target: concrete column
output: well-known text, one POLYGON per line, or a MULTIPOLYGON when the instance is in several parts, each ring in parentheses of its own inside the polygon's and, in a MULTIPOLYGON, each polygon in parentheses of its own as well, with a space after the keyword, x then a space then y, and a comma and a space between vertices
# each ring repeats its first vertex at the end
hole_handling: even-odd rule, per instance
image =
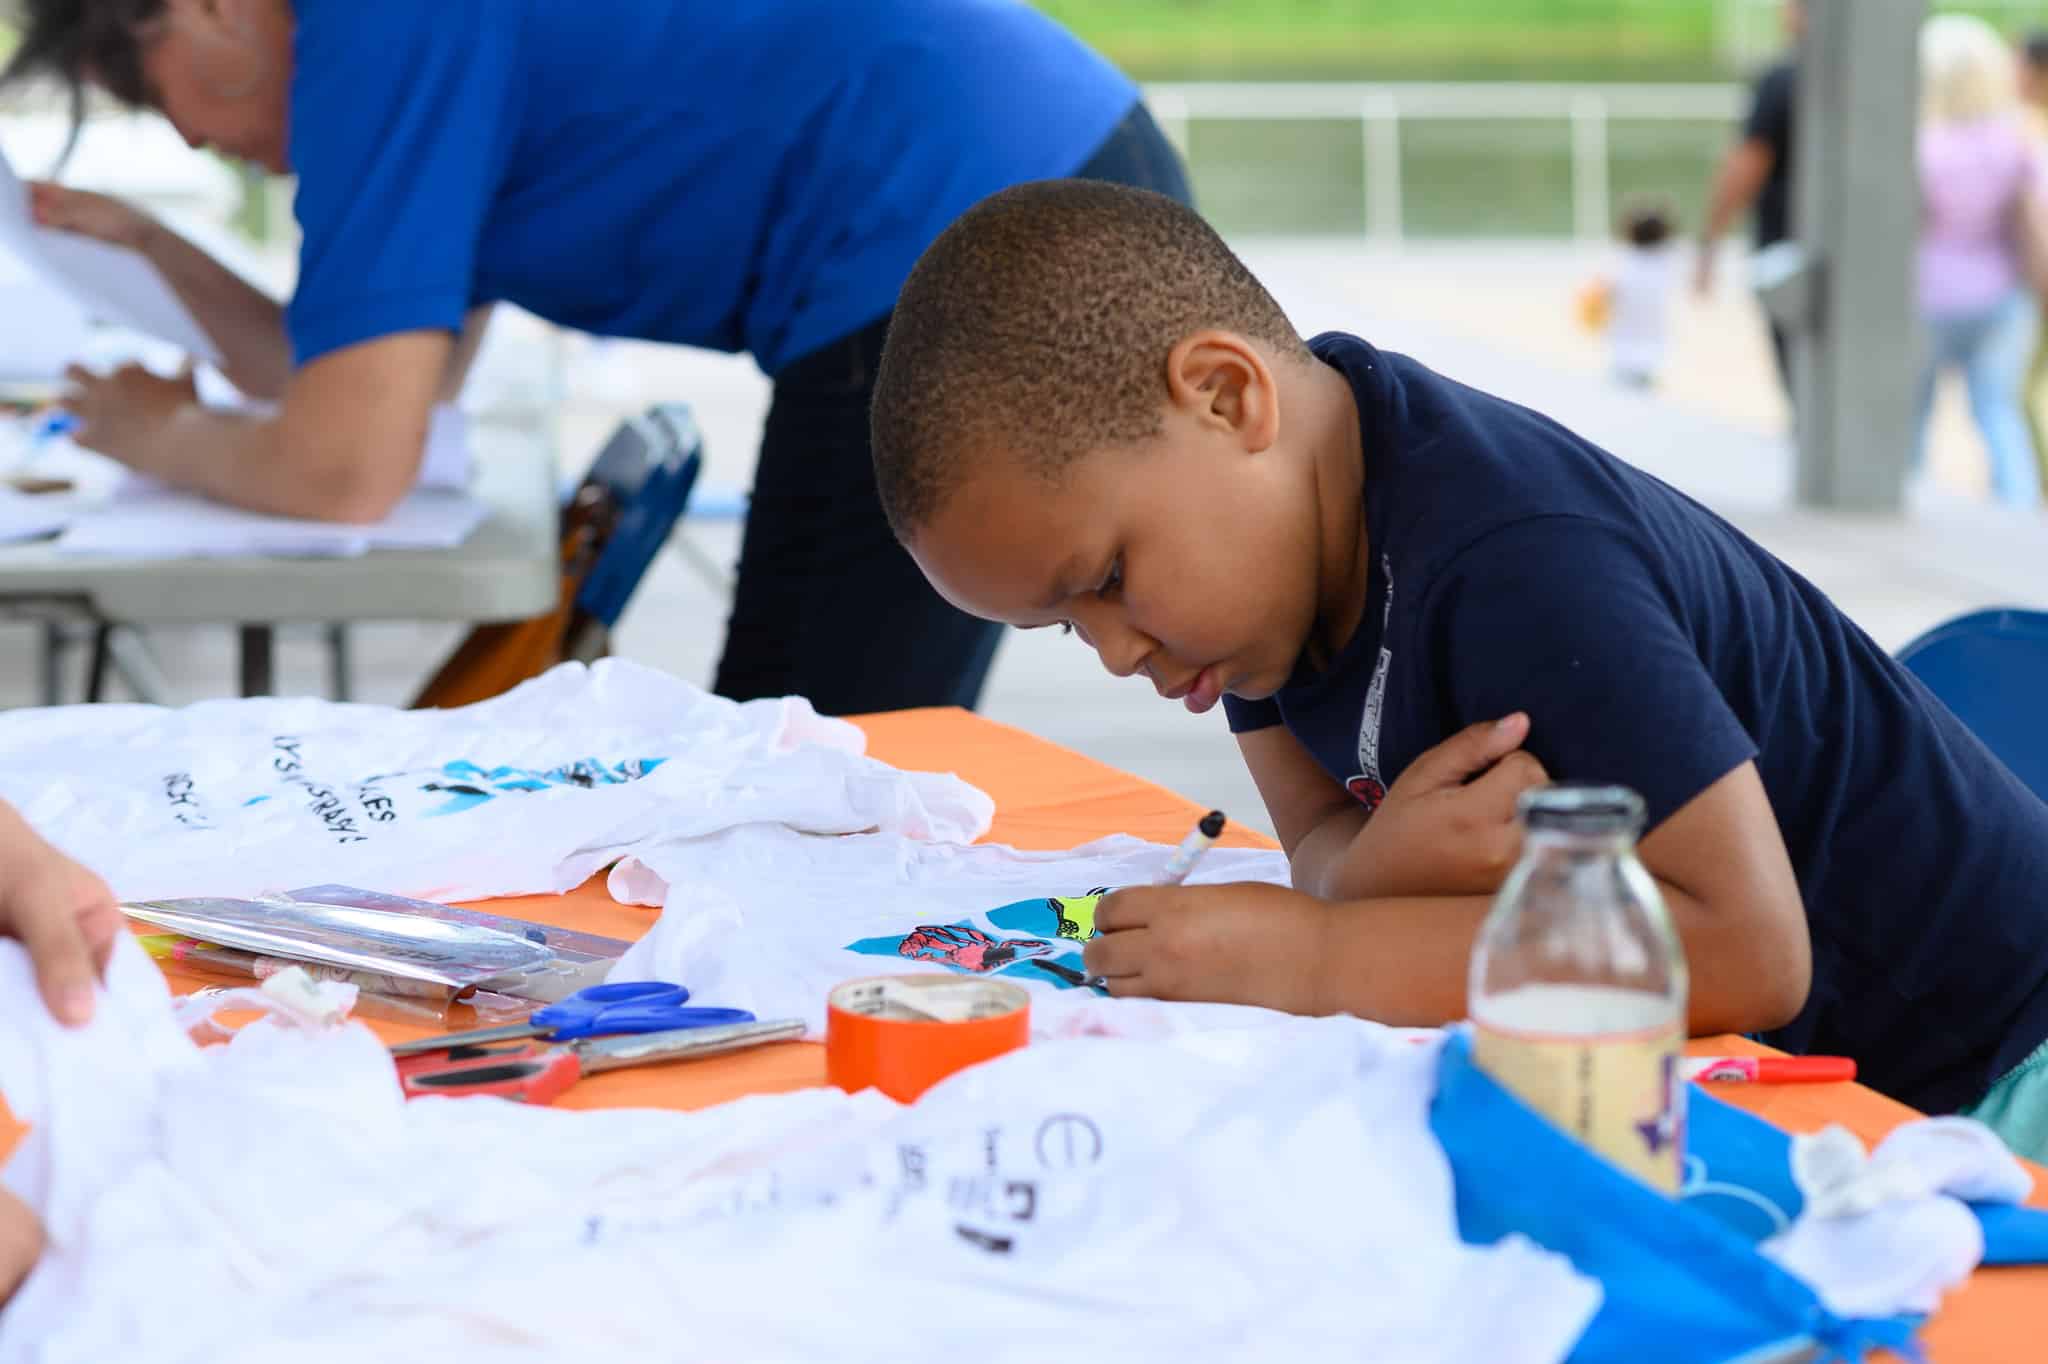
POLYGON ((1914 396, 1921 347, 1914 295, 1914 260, 1920 219, 1914 139, 1918 115, 1917 38, 1925 0, 1807 0, 1808 32, 1800 54, 1794 129, 1793 228, 1805 258, 1803 276, 1790 291, 1798 444, 1796 497, 1804 505, 1862 511, 1897 511, 1914 437, 1914 396))

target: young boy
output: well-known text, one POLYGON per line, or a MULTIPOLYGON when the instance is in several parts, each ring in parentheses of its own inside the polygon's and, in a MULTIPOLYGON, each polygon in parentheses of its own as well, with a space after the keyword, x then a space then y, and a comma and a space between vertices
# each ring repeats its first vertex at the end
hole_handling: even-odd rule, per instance
POLYGON ((1709 511, 1546 419, 1341 333, 1303 342, 1273 300, 1198 216, 1166 198, 1061 180, 1022 186, 984 200, 935 241, 914 271, 892 322, 872 413, 878 487, 894 528, 930 580, 956 606, 1024 628, 1070 627, 1120 676, 1140 672, 1196 713, 1222 702, 1293 866, 1294 889, 1235 886, 1124 891, 1102 905, 1087 961, 1115 993, 1232 1001, 1433 1025, 1463 1016, 1469 946, 1514 849, 1513 795, 1545 777, 1630 785, 1648 806, 1641 857, 1659 883, 1690 957, 1694 1032, 1762 1032, 1782 1047, 1855 1056, 1868 1083, 1933 1112, 1976 1104, 2037 1153, 2048 1088, 2023 1066, 2048 1036, 2048 809, 1819 592, 1709 511))

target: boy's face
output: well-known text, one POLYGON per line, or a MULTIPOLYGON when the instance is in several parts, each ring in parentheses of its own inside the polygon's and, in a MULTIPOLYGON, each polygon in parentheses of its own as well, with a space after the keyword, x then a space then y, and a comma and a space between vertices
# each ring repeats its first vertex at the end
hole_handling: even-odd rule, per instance
POLYGON ((1143 673, 1161 694, 1201 714, 1228 692, 1250 699, 1271 695, 1291 676, 1316 615, 1319 524, 1313 471, 1279 441, 1279 396, 1271 370, 1247 351, 1196 357, 1172 386, 1160 434, 1142 442, 1087 453, 1049 480, 1012 451, 973 451, 976 472, 947 499, 907 546, 930 581, 951 603, 976 616, 1029 629, 1069 624, 1115 676, 1143 673))

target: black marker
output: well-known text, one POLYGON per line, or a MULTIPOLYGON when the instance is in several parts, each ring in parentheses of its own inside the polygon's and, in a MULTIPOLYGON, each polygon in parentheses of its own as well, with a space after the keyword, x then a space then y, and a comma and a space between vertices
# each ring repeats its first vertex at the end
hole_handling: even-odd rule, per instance
POLYGON ((1163 885, 1177 885, 1182 883, 1191 873, 1202 856, 1220 837, 1227 821, 1221 810, 1212 810, 1199 821, 1197 827, 1184 840, 1170 861, 1156 884, 1163 885))

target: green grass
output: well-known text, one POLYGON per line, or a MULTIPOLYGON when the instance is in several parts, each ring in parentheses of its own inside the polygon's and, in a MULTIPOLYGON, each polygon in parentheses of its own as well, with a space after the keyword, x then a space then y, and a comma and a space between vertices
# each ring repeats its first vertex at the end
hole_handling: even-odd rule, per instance
POLYGON ((1470 79, 1511 77, 1589 78, 1627 68, 1639 79, 1702 79, 1714 77, 1712 0, 1035 0, 1039 5, 1140 78, 1318 77, 1376 79, 1470 79))
MULTIPOLYGON (((1413 237, 1560 237, 1572 233, 1569 130, 1562 121, 1499 122, 1418 119, 1402 126, 1404 230, 1413 237)), ((1364 229, 1364 147, 1356 123, 1302 121, 1277 124, 1217 122, 1200 122, 1191 131, 1191 173, 1198 206, 1226 233, 1355 234, 1364 229)), ((1725 144, 1726 131, 1714 124, 1615 121, 1610 129, 1610 190, 1616 200, 1641 191, 1670 197, 1686 222, 1696 222, 1704 185, 1725 144)))
MULTIPOLYGON (((1717 53, 1715 0, 1034 0, 1139 79, 1317 78, 1383 80, 1521 79, 1638 81, 1719 80, 1741 74, 1727 69, 1717 53)), ((2048 0, 2008 3, 1935 0, 1935 8, 1979 12, 2004 30, 2048 22, 2048 0)))

